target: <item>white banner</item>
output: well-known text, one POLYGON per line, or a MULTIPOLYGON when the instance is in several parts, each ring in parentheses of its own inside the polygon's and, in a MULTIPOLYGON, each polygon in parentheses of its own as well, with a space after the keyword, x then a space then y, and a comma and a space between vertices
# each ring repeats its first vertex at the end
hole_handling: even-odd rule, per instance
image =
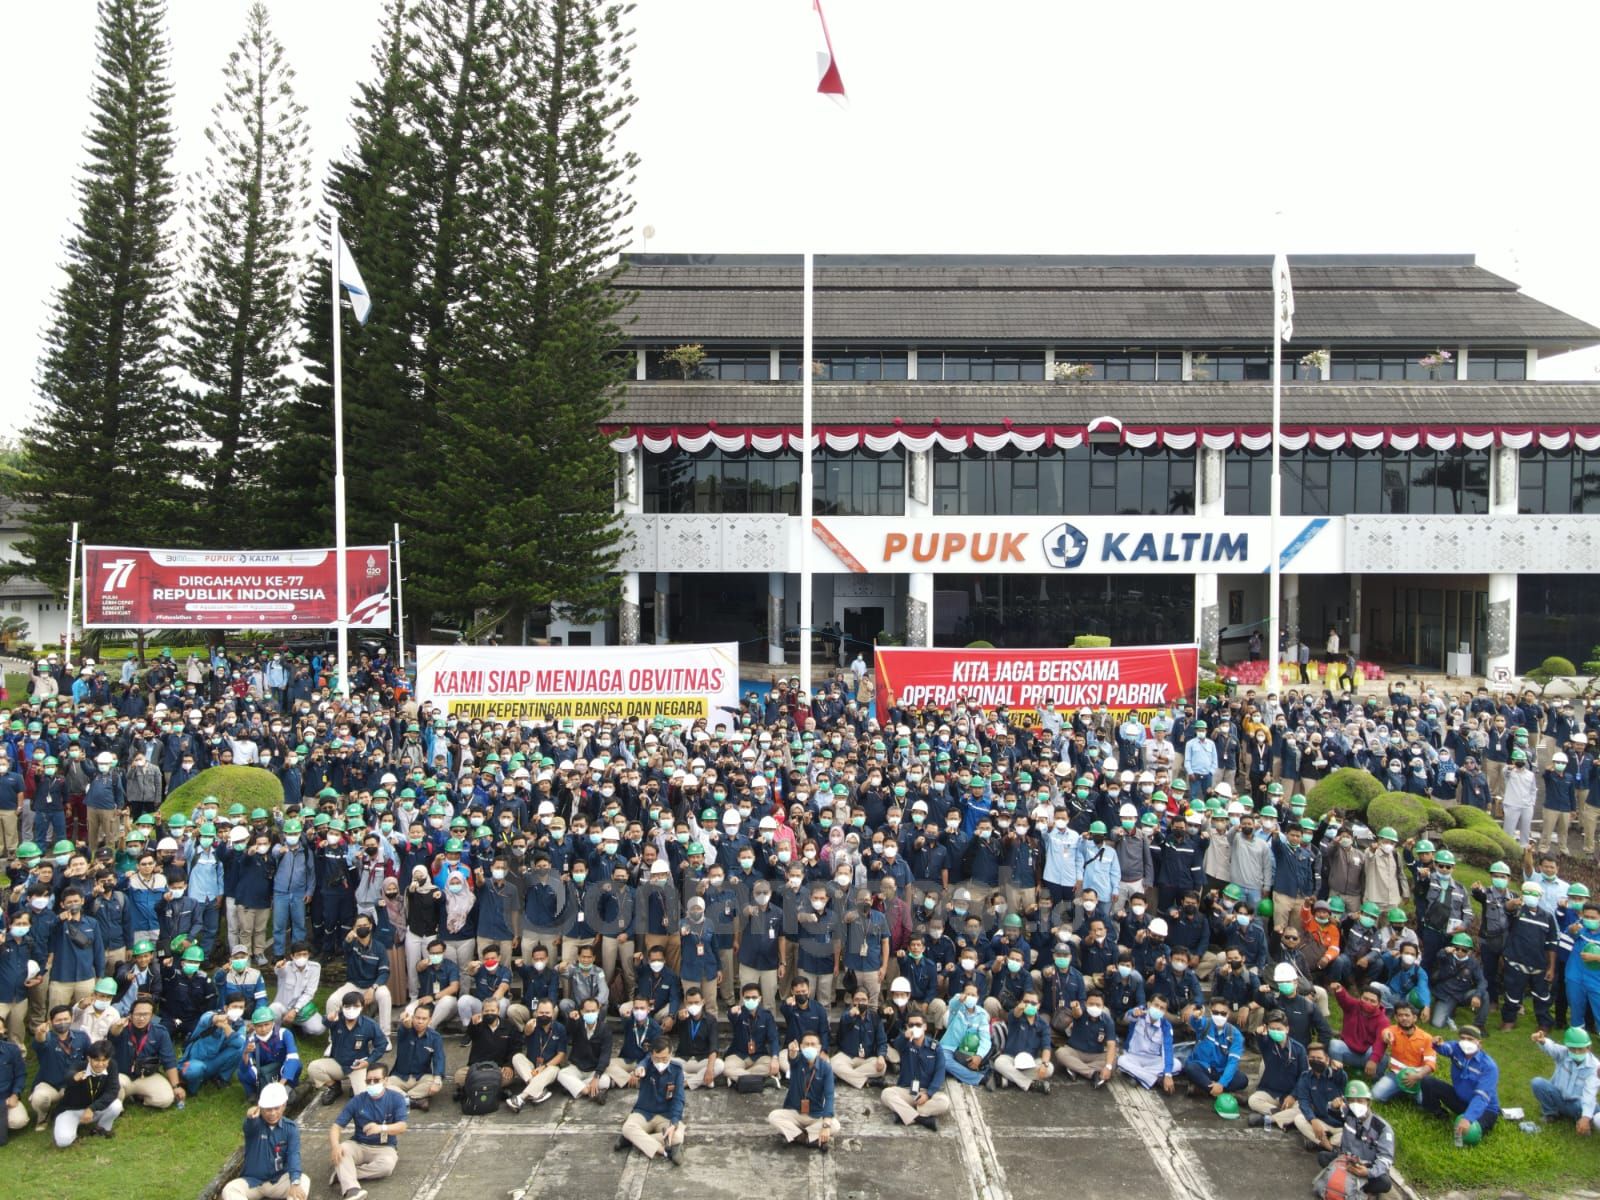
POLYGON ((417 651, 417 698, 457 717, 495 721, 573 721, 580 724, 615 717, 649 720, 660 716, 687 723, 703 718, 711 725, 732 725, 732 715, 721 709, 738 705, 737 642, 654 646, 585 647, 550 647, 418 646, 417 651))
MULTIPOLYGON (((1081 517, 1040 516, 1034 517, 830 517, 814 519, 813 529, 839 565, 818 565, 818 569, 870 573, 926 572, 1131 574, 1267 573, 1271 561, 1269 517, 1081 517)), ((1343 518, 1281 518, 1278 550, 1283 571, 1290 573, 1338 573, 1344 571, 1343 518)))

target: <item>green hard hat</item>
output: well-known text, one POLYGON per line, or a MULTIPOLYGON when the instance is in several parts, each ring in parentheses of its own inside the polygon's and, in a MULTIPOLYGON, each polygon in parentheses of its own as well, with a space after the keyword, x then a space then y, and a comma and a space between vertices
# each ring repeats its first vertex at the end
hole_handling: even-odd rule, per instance
MULTIPOLYGON (((326 786, 317 793, 318 800, 327 799, 336 799, 339 795, 338 791, 330 786, 326 786)), ((241 806, 240 811, 243 811, 241 806)))
POLYGON ((239 803, 230 804, 226 814, 231 817, 237 817, 246 815, 247 810, 243 804, 239 803))
POLYGON ((219 798, 214 795, 207 794, 202 801, 202 805, 211 805, 215 806, 220 804, 219 798))
POLYGON ((187 934, 177 934, 169 941, 169 951, 176 953, 182 953, 185 947, 189 947, 191 940, 187 934))
POLYGON ((139 816, 134 823, 137 826, 144 826, 153 827, 157 824, 155 816, 150 813, 146 813, 139 816))
POLYGON ((1337 913, 1342 913, 1346 912, 1346 906, 1342 896, 1336 895, 1329 896, 1328 904, 1330 911, 1337 913))
POLYGON ((1274 911, 1274 906, 1270 897, 1263 897, 1258 903, 1256 907, 1256 915, 1263 919, 1271 917, 1274 911))
POLYGON ((1344 1098, 1349 1099, 1371 1100, 1371 1093, 1368 1085, 1364 1080, 1356 1079, 1348 1082, 1344 1091, 1344 1098))
POLYGON ((1362 902, 1360 910, 1361 914, 1376 917, 1382 914, 1379 904, 1375 901, 1369 901, 1362 902))
POLYGON ((1586 899, 1590 898, 1590 891, 1586 885, 1581 883, 1574 883, 1569 886, 1568 893, 1569 899, 1586 899))
POLYGON ((1462 1140, 1464 1146, 1475 1147, 1481 1142, 1483 1135, 1481 1125, 1476 1121, 1472 1121, 1463 1135, 1462 1140))
POLYGON ((1579 1027, 1569 1027, 1563 1036, 1563 1044, 1566 1048, 1576 1050, 1587 1050, 1591 1044, 1591 1039, 1586 1029, 1579 1027))
POLYGON ((705 849, 701 843, 697 842, 689 842, 686 848, 686 854, 690 856, 699 855, 704 855, 705 849))
POLYGON ((134 943, 131 952, 134 956, 145 954, 151 954, 155 953, 155 945, 150 939, 144 939, 134 943))
POLYGON ((1004 919, 1003 925, 1007 928, 1020 928, 1022 925, 1022 919, 1020 915, 1016 913, 1008 913, 1004 919))
POLYGON ((1451 937, 1450 942, 1451 946, 1455 947, 1471 949, 1474 944, 1470 935, 1464 932, 1458 932, 1451 937))
POLYGON ((1407 918, 1407 916, 1403 908, 1395 907, 1388 910, 1388 919, 1392 922, 1397 922, 1404 923, 1407 918))
POLYGON ((313 818, 313 826, 316 828, 324 828, 331 824, 331 818, 326 813, 318 813, 313 818))
POLYGON ((1427 839, 1421 839, 1415 843, 1414 850, 1416 854, 1426 854, 1435 852, 1435 847, 1431 841, 1427 839))
POLYGON ((1302 830, 1309 832, 1314 832, 1317 827, 1316 822, 1308 818, 1302 817, 1299 823, 1302 830))
POLYGON ((1443 866, 1451 866, 1455 865, 1456 859, 1452 852, 1447 848, 1438 851, 1435 859, 1437 864, 1443 866))
POLYGON ((701 818, 702 822, 715 822, 718 818, 718 811, 713 807, 709 807, 701 812, 701 818))
POLYGON ((328 828, 332 831, 341 832, 345 832, 347 828, 346 822, 341 818, 333 818, 328 821, 328 828))
POLYGON ((191 945, 182 952, 182 961, 200 963, 204 961, 205 957, 205 953, 203 949, 197 945, 191 945))
POLYGON ((170 828, 175 829, 186 827, 189 822, 187 815, 181 812, 176 812, 168 819, 168 824, 170 828))
POLYGON ((303 826, 300 820, 292 818, 284 822, 283 831, 286 834, 297 834, 302 832, 303 826))
POLYGON ((1508 875, 1511 873, 1508 865, 1502 861, 1496 861, 1490 865, 1489 872, 1492 875, 1501 874, 1508 875))
POLYGON ((1147 811, 1141 815, 1140 820, 1141 824, 1147 826, 1155 826, 1159 824, 1159 819, 1154 811, 1147 811))
POLYGON ((1224 898, 1238 902, 1244 900, 1244 894, 1242 888, 1238 885, 1234 883, 1229 883, 1224 887, 1223 892, 1224 898))
POLYGON ((346 806, 345 813, 346 817, 353 816, 360 817, 363 813, 363 806, 359 803, 351 803, 346 806))
POLYGON ((1271 781, 1266 788, 1266 793, 1270 796, 1275 796, 1282 795, 1284 790, 1283 785, 1277 781, 1271 781))
POLYGON ((1519 748, 1511 750, 1510 761, 1515 762, 1525 762, 1527 759, 1526 751, 1519 748))
POLYGON ((1240 1114, 1238 1098, 1229 1092, 1223 1092, 1214 1102, 1214 1110, 1219 1117, 1228 1120, 1237 1120, 1240 1114))
POLYGON ((94 990, 96 994, 107 995, 115 995, 117 991, 117 986, 114 980, 110 978, 101 978, 95 983, 94 990))
POLYGON ((199 826, 199 836, 204 837, 210 837, 214 838, 216 835, 216 829, 214 824, 207 822, 199 826))
POLYGON ((1107 835, 1107 827, 1103 821, 1095 821, 1091 823, 1088 832, 1092 835, 1107 835))
POLYGON ((256 1024, 273 1023, 276 1019, 275 1015, 270 1007, 264 1006, 258 1006, 251 1015, 250 1020, 252 1024, 256 1024))
POLYGON ((253 821, 260 820, 264 820, 268 817, 268 813, 265 808, 257 807, 250 810, 249 819, 253 821))
POLYGON ((460 854, 463 850, 463 842, 457 838, 449 838, 444 845, 444 852, 448 854, 453 853, 460 854))
POLYGON ((1379 830, 1377 835, 1379 840, 1384 840, 1398 843, 1399 839, 1398 834, 1394 828, 1389 826, 1384 826, 1379 830))
POLYGON ((1269 804, 1263 807, 1258 815, 1263 819, 1278 820, 1278 813, 1275 807, 1269 804))
POLYGON ((53 844, 51 850, 52 855, 69 855, 75 852, 76 848, 75 844, 71 840, 62 839, 53 844))
POLYGON ((57 756, 49 755, 44 760, 44 765, 48 766, 59 765, 59 760, 57 756))

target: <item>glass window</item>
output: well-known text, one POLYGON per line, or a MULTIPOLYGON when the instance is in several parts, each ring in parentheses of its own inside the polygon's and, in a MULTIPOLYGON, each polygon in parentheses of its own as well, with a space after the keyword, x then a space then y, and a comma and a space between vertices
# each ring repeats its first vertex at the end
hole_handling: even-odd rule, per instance
MULTIPOLYGON (((883 380, 906 380, 908 376, 908 355, 905 350, 853 349, 846 347, 814 347, 814 380, 833 382, 871 382, 883 380)), ((780 380, 799 381, 800 352, 794 348, 780 352, 780 380)))
POLYGON ((1113 445, 1025 453, 1010 449, 992 453, 974 449, 957 453, 935 448, 933 512, 946 515, 1121 514, 1190 514, 1194 513, 1194 454, 1160 449, 1145 451, 1113 445))
MULTIPOLYGON (((1437 452, 1421 448, 1405 453, 1384 450, 1373 452, 1304 450, 1280 455, 1283 486, 1282 511, 1285 515, 1338 516, 1354 513, 1482 514, 1488 511, 1488 451, 1437 452)), ((1270 455, 1235 451, 1228 455, 1225 483, 1225 511, 1231 515, 1266 515, 1270 510, 1270 455)))
POLYGON ((1518 512, 1536 514, 1600 514, 1600 453, 1587 453, 1580 450, 1550 450, 1530 446, 1520 451, 1518 512))
POLYGON ((1087 379, 1106 382, 1129 382, 1180 381, 1182 377, 1182 353, 1177 350, 1142 350, 1057 348, 1054 357, 1056 365, 1073 364, 1089 368, 1087 379))
POLYGON ((934 348, 918 350, 918 380, 951 382, 1040 381, 1044 380, 1044 354, 1042 349, 1014 349, 992 350, 987 348, 949 350, 934 348))
POLYGON ((1524 349, 1482 349, 1474 347, 1469 350, 1467 377, 1472 380, 1503 380, 1520 381, 1527 379, 1527 355, 1524 349))
MULTIPOLYGON (((690 379, 712 381, 766 381, 770 379, 770 351, 765 348, 737 348, 705 346, 703 358, 689 374, 690 379)), ((646 351, 646 378, 652 380, 681 380, 685 378, 683 370, 679 365, 666 359, 667 349, 652 349, 646 351)))
POLYGON ((1438 349, 1336 349, 1331 350, 1330 379, 1334 381, 1377 382, 1393 382, 1456 378, 1456 365, 1453 360, 1437 366, 1426 366, 1422 360, 1438 353, 1438 349))
MULTIPOLYGON (((722 452, 710 448, 695 455, 678 450, 645 454, 643 501, 645 513, 780 513, 798 516, 800 463, 797 453, 722 452)), ((901 515, 904 511, 905 466, 901 451, 896 450, 880 454, 862 451, 839 453, 824 450, 813 457, 814 509, 820 514, 849 515, 901 515)))

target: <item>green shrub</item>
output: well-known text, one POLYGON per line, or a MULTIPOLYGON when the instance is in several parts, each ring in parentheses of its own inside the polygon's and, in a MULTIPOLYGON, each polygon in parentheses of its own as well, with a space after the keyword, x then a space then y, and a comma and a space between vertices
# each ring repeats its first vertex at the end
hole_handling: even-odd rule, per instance
POLYGON ((1576 669, 1574 665, 1569 659, 1559 656, 1551 656, 1543 660, 1538 670, 1550 676, 1571 676, 1576 674, 1576 669))
POLYGON ((1420 804, 1426 817, 1426 828, 1442 831, 1455 827, 1456 823, 1448 807, 1430 798, 1424 797, 1412 797, 1420 804))
POLYGON ((178 812, 189 813, 208 796, 216 796, 223 810, 236 803, 251 809, 258 807, 270 810, 283 804, 284 795, 281 783, 271 771, 259 767, 230 765, 208 768, 183 784, 167 797, 160 809, 163 818, 178 812))
POLYGON ((1229 693, 1229 687, 1225 682, 1219 679, 1201 679, 1198 685, 1198 693, 1201 700, 1226 697, 1229 693))
POLYGON ((993 642, 979 639, 968 643, 966 648, 971 649, 994 649, 993 642))
POLYGON ((1446 829, 1438 840, 1451 848, 1451 853, 1463 862, 1469 862, 1475 867, 1487 867, 1497 859, 1519 858, 1523 851, 1517 850, 1517 840, 1504 834, 1494 838, 1487 829, 1446 829), (1510 841, 1510 851, 1501 843, 1510 841))
POLYGON ((1393 828, 1402 841, 1418 836, 1427 823, 1427 815, 1418 797, 1405 793, 1389 792, 1372 800, 1368 806, 1365 822, 1375 831, 1387 826, 1393 828))
POLYGON ((1313 786, 1308 794, 1306 813, 1310 819, 1318 820, 1333 807, 1346 812, 1364 815, 1371 801, 1384 793, 1386 789, 1368 771, 1346 766, 1337 770, 1313 786))
POLYGON ((1075 636, 1072 644, 1073 648, 1105 648, 1112 645, 1112 640, 1109 636, 1084 634, 1075 636))
POLYGON ((1459 831, 1468 832, 1488 838, 1499 847, 1498 857, 1507 861, 1520 860, 1523 852, 1514 838, 1504 832, 1499 823, 1487 813, 1470 805, 1459 805, 1450 811, 1457 823, 1459 831))

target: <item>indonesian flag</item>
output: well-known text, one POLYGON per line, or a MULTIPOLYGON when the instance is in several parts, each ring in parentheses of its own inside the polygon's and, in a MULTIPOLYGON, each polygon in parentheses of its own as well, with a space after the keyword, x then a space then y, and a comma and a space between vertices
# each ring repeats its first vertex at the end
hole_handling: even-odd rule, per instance
POLYGON ((819 21, 821 40, 817 51, 818 73, 817 93, 844 98, 846 93, 834 54, 820 0, 813 0, 813 7, 819 21))
POLYGON ((1275 256, 1273 270, 1273 286, 1279 335, 1283 341, 1291 341, 1293 337, 1293 318, 1295 306, 1291 280, 1286 256, 1279 254, 1275 256))

